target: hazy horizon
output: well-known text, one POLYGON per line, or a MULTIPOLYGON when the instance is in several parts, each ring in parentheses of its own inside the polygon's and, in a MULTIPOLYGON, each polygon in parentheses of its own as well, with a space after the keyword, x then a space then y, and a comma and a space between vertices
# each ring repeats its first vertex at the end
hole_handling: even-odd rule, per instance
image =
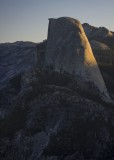
POLYGON ((47 37, 48 23, 48 18, 68 17, 72 17, 79 20, 82 23, 88 23, 93 26, 99 27, 102 26, 107 28, 112 31, 114 31, 114 24, 113 20, 114 16, 113 12, 114 2, 113 0, 108 1, 98 0, 94 1, 88 0, 85 1, 81 0, 70 0, 72 1, 66 0, 57 0, 59 1, 51 0, 46 1, 44 0, 12 0, 0 0, 0 43, 9 42, 22 41, 41 42, 41 41, 46 39, 47 37))

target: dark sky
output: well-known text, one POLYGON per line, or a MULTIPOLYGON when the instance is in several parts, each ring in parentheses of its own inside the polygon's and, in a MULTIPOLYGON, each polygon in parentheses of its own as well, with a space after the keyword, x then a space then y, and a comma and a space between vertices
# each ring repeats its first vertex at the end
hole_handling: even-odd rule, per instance
POLYGON ((111 30, 114 31, 114 0, 0 0, 0 43, 3 42, 12 42, 21 40, 26 41, 40 42, 41 41, 45 39, 46 39, 47 35, 48 25, 48 18, 56 18, 66 16, 75 18, 81 21, 81 23, 87 22, 88 23, 95 26, 102 26, 106 27, 111 30))

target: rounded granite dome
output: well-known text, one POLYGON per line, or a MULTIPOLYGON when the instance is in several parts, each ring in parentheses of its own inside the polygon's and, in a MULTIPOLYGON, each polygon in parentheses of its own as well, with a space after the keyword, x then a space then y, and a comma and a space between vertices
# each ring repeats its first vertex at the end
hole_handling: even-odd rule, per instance
POLYGON ((67 72, 71 74, 75 74, 75 77, 79 79, 78 82, 80 81, 87 86, 86 84, 91 83, 95 86, 97 86, 93 88, 97 88, 102 95, 105 96, 106 99, 109 98, 104 82, 98 67, 97 63, 93 54, 92 51, 90 44, 87 38, 83 28, 81 24, 78 20, 68 17, 60 17, 62 18, 54 19, 49 19, 49 23, 48 36, 46 53, 45 62, 45 67, 53 69, 54 71, 63 72, 67 72))
POLYGON ((61 17, 55 20, 66 21, 67 21, 72 23, 78 26, 82 25, 81 24, 79 20, 69 17, 61 17))
MULTIPOLYGON (((82 26, 79 20, 69 17, 61 17, 56 19, 54 18, 49 18, 49 22, 50 26, 52 23, 54 27, 54 24, 56 24, 56 28, 60 29, 58 28, 64 29, 63 32, 63 34, 66 30, 69 31, 67 30, 71 31, 72 29, 73 33, 75 30, 77 34, 77 31, 80 32, 82 31, 82 26)), ((62 30, 59 30, 59 34, 60 32, 62 30)))

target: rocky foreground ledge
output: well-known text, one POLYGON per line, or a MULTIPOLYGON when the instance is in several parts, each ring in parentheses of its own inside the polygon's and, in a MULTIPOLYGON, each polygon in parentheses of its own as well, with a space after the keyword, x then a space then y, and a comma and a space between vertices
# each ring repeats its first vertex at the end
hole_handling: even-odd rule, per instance
POLYGON ((23 75, 19 81, 15 80, 19 88, 18 92, 14 85, 10 85, 9 91, 11 98, 13 98, 12 102, 10 106, 10 110, 4 108, 5 115, 0 120, 0 155, 1 159, 6 160, 12 159, 21 160, 27 159, 34 160, 45 160, 43 159, 55 160, 62 159, 66 160, 81 159, 79 160, 92 159, 96 160, 98 159, 109 160, 114 157, 114 152, 113 154, 114 146, 114 107, 109 104, 103 102, 97 97, 93 96, 77 87, 77 86, 72 75, 65 73, 61 74, 57 72, 42 72, 38 70, 33 70, 35 71, 30 71, 23 75), (13 90, 14 92, 10 92, 13 90))

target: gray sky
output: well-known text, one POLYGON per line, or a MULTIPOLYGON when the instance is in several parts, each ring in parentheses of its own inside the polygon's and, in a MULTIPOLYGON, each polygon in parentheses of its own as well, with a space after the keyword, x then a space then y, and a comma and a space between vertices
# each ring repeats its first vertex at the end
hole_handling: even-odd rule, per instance
POLYGON ((48 22, 48 18, 56 18, 66 16, 75 18, 81 21, 81 23, 85 23, 86 22, 94 26, 103 26, 113 31, 114 31, 114 0, 0 0, 0 43, 5 42, 11 42, 23 40, 24 41, 28 41, 39 42, 47 38, 48 22))

